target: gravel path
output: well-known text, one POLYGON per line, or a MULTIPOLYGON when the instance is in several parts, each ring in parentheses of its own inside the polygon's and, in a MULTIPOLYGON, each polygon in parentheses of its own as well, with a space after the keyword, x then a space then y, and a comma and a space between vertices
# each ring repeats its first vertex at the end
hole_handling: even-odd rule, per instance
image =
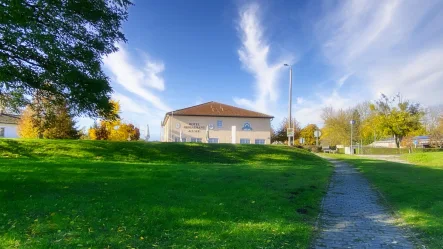
POLYGON ((335 165, 335 171, 330 184, 328 191, 323 201, 322 212, 320 219, 320 231, 318 236, 313 245, 314 249, 337 248, 369 248, 373 249, 382 248, 414 248, 410 240, 401 229, 395 226, 395 220, 386 208, 379 204, 379 195, 370 186, 368 181, 357 171, 349 165, 343 162, 331 160, 335 165))
POLYGON ((355 155, 357 156, 365 158, 380 160, 382 160, 394 162, 407 164, 411 164, 405 160, 401 159, 401 156, 399 155, 355 155))

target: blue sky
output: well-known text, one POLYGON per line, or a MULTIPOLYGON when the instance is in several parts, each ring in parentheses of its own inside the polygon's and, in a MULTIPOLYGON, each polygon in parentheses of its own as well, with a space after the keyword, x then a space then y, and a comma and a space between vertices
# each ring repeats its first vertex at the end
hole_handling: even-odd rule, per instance
MULTIPOLYGON (((216 101, 262 112, 276 116, 272 124, 276 125, 287 115, 289 70, 282 65, 286 63, 293 65, 293 114, 302 125, 313 123, 322 125, 320 114, 323 107, 347 108, 363 101, 377 99, 381 93, 391 95, 401 92, 403 97, 427 105, 442 103, 443 95, 443 10, 443 2, 438 0, 419 1, 403 0, 376 1, 372 0, 340 1, 239 1, 169 0, 165 1, 137 0, 129 11, 129 19, 122 28, 129 42, 119 45, 120 51, 104 58, 104 68, 111 80, 114 91, 113 98, 120 101, 122 108, 122 118, 144 129, 148 123, 154 140, 160 139, 160 124, 165 112, 209 101, 216 101)), ((92 121, 86 118, 80 118, 79 126, 89 126, 92 121)))

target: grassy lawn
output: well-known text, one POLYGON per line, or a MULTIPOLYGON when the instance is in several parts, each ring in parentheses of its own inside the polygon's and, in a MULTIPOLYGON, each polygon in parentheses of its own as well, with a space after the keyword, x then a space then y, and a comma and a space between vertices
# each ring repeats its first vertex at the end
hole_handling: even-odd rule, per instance
POLYGON ((325 191, 332 168, 326 161, 306 151, 278 146, 185 144, 128 142, 8 140, 2 139, 0 145, 0 248, 257 248, 308 248, 313 231, 313 223, 319 211, 319 203, 325 191))
POLYGON ((428 153, 418 153, 408 154, 402 155, 402 158, 414 164, 427 166, 431 166, 443 168, 443 152, 432 152, 428 153))
POLYGON ((434 152, 424 154, 408 155, 404 157, 415 164, 410 165, 343 155, 331 155, 331 157, 348 161, 357 167, 386 197, 388 201, 410 227, 419 234, 419 238, 430 248, 438 249, 443 248, 443 153, 434 152))

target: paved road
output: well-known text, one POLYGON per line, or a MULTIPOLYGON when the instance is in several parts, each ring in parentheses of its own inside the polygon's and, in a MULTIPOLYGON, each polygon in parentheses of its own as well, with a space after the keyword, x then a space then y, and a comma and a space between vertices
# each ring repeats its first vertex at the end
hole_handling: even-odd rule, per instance
POLYGON ((413 245, 403 231, 394 225, 394 219, 386 208, 379 204, 379 196, 370 186, 368 181, 357 171, 346 163, 334 160, 330 160, 335 164, 335 171, 333 176, 327 193, 323 202, 322 213, 320 220, 320 231, 318 236, 313 245, 314 249, 337 248, 369 248, 373 249, 382 248, 413 248, 413 245))

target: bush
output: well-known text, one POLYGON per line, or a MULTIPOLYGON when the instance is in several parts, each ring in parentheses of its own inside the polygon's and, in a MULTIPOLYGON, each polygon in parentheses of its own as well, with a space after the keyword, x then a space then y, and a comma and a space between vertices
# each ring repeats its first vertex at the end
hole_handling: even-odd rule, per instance
POLYGON ((311 152, 316 153, 323 151, 321 150, 323 149, 319 146, 311 145, 305 145, 304 148, 311 152))

